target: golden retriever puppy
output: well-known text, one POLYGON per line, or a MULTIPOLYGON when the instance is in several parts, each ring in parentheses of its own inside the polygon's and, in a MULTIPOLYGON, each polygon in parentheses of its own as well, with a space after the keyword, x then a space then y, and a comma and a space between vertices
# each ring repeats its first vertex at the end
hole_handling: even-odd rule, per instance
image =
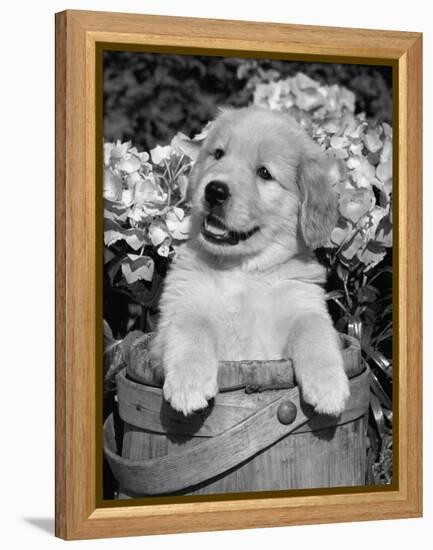
POLYGON ((330 163, 321 150, 292 118, 285 114, 254 107, 220 111, 202 144, 190 178, 192 205, 192 232, 190 240, 181 248, 167 277, 161 301, 161 316, 151 352, 153 360, 164 370, 163 394, 173 408, 187 415, 204 407, 217 392, 217 376, 218 360, 274 360, 289 357, 293 360, 295 374, 303 399, 321 413, 337 415, 343 411, 349 391, 337 334, 327 310, 324 292, 325 270, 316 260, 312 250, 326 243, 336 220, 336 200, 329 181, 330 163))

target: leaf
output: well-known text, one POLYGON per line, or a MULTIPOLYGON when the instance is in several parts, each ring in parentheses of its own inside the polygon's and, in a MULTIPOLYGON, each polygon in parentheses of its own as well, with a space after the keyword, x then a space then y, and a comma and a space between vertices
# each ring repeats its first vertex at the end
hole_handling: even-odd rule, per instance
POLYGON ((326 300, 331 300, 341 298, 344 296, 343 292, 340 290, 334 290, 329 292, 328 292, 325 297, 326 300))
POLYGON ((366 285, 359 288, 356 294, 357 296, 358 302, 362 304, 367 303, 375 302, 375 301, 380 293, 376 288, 370 285, 366 285))
POLYGON ((109 246, 120 240, 126 241, 134 250, 137 250, 143 246, 146 242, 146 240, 144 232, 136 228, 128 229, 123 228, 113 220, 105 219, 104 222, 104 245, 109 246))
POLYGON ((376 169, 376 174, 377 178, 383 182, 385 182, 389 181, 392 177, 392 162, 390 158, 389 160, 379 163, 376 169))
POLYGON ((361 341, 362 337, 362 323, 360 319, 353 317, 348 321, 347 330, 348 335, 353 337, 360 341, 361 341))
POLYGON ((337 274, 342 281, 345 282, 347 281, 349 276, 349 272, 348 269, 340 264, 338 264, 336 270, 337 274))
POLYGON ((386 254, 386 249, 379 243, 374 241, 370 241, 362 252, 358 256, 363 263, 368 266, 372 266, 377 265, 381 261, 382 261, 386 254))
POLYGON ((181 174, 177 179, 177 183, 179 191, 180 197, 179 203, 184 201, 186 197, 188 185, 188 179, 185 175, 181 174))
POLYGON ((108 323, 104 318, 103 321, 103 333, 104 339, 113 340, 114 340, 114 337, 111 328, 108 323))
POLYGON ((370 371, 370 382, 371 388, 374 393, 378 397, 380 404, 388 409, 392 409, 392 404, 391 400, 386 393, 382 387, 379 381, 374 372, 370 371))
POLYGON ((389 377, 391 376, 391 369, 392 365, 390 361, 381 353, 377 350, 370 346, 366 346, 363 350, 371 361, 373 361, 376 366, 381 369, 382 372, 389 377))
POLYGON ((104 219, 110 219, 114 221, 122 222, 126 221, 127 217, 127 206, 121 203, 117 202, 113 202, 109 200, 104 200, 104 219))
POLYGON ((104 264, 105 264, 113 260, 116 256, 116 255, 112 250, 107 247, 104 247, 103 256, 104 254, 104 264))
POLYGON ((368 152, 367 157, 366 157, 369 163, 373 166, 379 165, 380 159, 379 153, 368 152))
POLYGON ((376 241, 382 245, 386 247, 391 247, 393 243, 392 229, 392 225, 388 217, 384 217, 381 221, 377 230, 376 237, 376 241))
POLYGON ((122 263, 122 272, 127 282, 131 284, 140 280, 151 281, 153 276, 154 268, 154 263, 153 259, 147 256, 141 256, 132 254, 128 254, 127 258, 124 259, 122 263))
POLYGON ((157 273, 159 272, 155 269, 152 280, 151 282, 145 282, 141 281, 128 285, 128 289, 133 296, 135 301, 143 307, 147 309, 152 309, 157 308, 164 285, 164 278, 157 273))
POLYGON ((382 408, 378 398, 374 393, 370 393, 370 407, 376 424, 377 430, 381 440, 387 434, 387 430, 386 430, 384 417, 382 408))
POLYGON ((370 241, 375 239, 377 230, 380 224, 382 219, 386 216, 388 212, 388 208, 383 208, 377 205, 366 214, 366 215, 363 221, 362 230, 366 241, 370 241))
POLYGON ((129 248, 128 244, 122 240, 111 248, 104 247, 104 250, 110 251, 113 255, 108 262, 104 264, 104 271, 108 278, 111 285, 113 286, 115 278, 121 265, 122 260, 124 259, 128 252, 129 248))
POLYGON ((145 237, 144 232, 138 229, 129 229, 124 231, 123 238, 134 250, 140 249, 148 241, 145 237))
POLYGON ((106 246, 110 246, 119 240, 123 239, 123 228, 119 225, 113 220, 109 218, 104 218, 104 243, 106 246))

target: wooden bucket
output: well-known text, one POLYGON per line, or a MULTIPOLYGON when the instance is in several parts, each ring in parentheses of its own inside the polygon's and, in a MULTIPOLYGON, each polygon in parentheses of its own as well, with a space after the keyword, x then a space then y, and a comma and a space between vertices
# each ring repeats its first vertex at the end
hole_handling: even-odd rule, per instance
POLYGON ((113 414, 106 421, 104 427, 104 452, 120 487, 119 498, 136 498, 149 495, 208 494, 364 485, 366 469, 366 434, 369 399, 369 372, 361 366, 359 343, 352 338, 342 336, 345 367, 350 380, 351 393, 345 412, 338 418, 317 414, 301 400, 290 360, 262 362, 224 362, 220 364, 218 379, 220 391, 208 408, 187 418, 174 410, 163 400, 161 387, 156 385, 146 361, 149 335, 144 335, 127 357, 127 367, 117 375, 118 411, 123 426, 116 432, 113 414))

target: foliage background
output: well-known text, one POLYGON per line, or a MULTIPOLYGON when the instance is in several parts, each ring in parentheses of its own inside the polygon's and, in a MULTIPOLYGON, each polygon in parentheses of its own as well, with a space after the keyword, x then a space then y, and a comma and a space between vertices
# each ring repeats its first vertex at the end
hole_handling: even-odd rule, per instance
POLYGON ((174 135, 180 131, 189 136, 199 133, 206 123, 214 117, 217 107, 221 105, 243 106, 252 101, 253 91, 247 84, 252 74, 257 72, 257 67, 266 72, 269 79, 273 71, 278 71, 282 79, 300 72, 324 84, 336 84, 347 87, 356 94, 356 112, 365 112, 368 118, 391 123, 392 115, 392 99, 391 94, 392 72, 389 67, 364 65, 258 60, 251 60, 251 71, 240 70, 246 59, 202 56, 186 56, 116 51, 107 51, 104 55, 104 136, 107 141, 121 140, 126 141, 131 140, 138 149, 148 151, 158 144, 169 143, 174 135))

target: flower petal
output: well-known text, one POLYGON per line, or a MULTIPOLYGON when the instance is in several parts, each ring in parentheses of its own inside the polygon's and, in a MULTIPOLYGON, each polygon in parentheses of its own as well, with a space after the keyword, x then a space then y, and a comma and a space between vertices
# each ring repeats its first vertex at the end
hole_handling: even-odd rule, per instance
POLYGON ((135 171, 127 176, 126 178, 126 182, 128 186, 129 189, 133 189, 136 183, 144 180, 143 176, 137 171, 135 171))
POLYGON ((345 244, 341 250, 342 256, 348 260, 350 260, 361 250, 365 243, 364 239, 360 233, 356 233, 352 239, 347 242, 346 246, 345 244))
POLYGON ((382 147, 383 146, 382 141, 379 136, 379 132, 376 130, 370 130, 363 136, 363 140, 366 147, 370 152, 375 153, 379 151, 382 147))
POLYGON ((170 145, 173 149, 178 151, 193 160, 197 159, 203 140, 191 139, 187 136, 181 132, 178 132, 172 140, 170 145))
POLYGON ((177 240, 183 240, 188 239, 191 227, 191 216, 186 216, 180 221, 175 221, 167 219, 167 226, 170 231, 172 237, 177 240))
POLYGON ((346 238, 348 236, 349 230, 347 226, 345 227, 338 226, 333 229, 333 230, 331 234, 331 241, 335 244, 339 246, 346 238))
POLYGON ((154 263, 153 259, 149 257, 129 254, 122 262, 121 266, 123 275, 128 283, 131 284, 140 280, 152 281, 154 270, 154 263))
POLYGON ((151 159, 153 163, 157 165, 161 164, 164 160, 169 160, 170 157, 173 151, 172 147, 170 145, 164 146, 157 145, 155 148, 150 151, 151 159))
POLYGON ((129 154, 123 158, 117 163, 117 167, 119 170, 130 174, 140 169, 141 163, 140 159, 135 155, 129 155, 129 154))
POLYGON ((134 185, 134 202, 139 205, 143 204, 145 202, 151 202, 157 199, 157 190, 154 178, 148 176, 147 178, 136 181, 134 185))
POLYGON ((158 255, 162 256, 163 257, 168 257, 168 256, 170 252, 170 248, 168 243, 165 242, 159 246, 157 250, 158 255))
POLYGON ((161 222, 155 222, 150 225, 148 232, 149 232, 149 236, 153 245, 157 246, 164 242, 168 238, 170 238, 169 232, 167 230, 164 223, 163 225, 161 222))
POLYGON ((178 207, 174 207, 168 211, 166 215, 166 219, 167 221, 171 221, 177 223, 183 220, 185 214, 184 210, 178 207))
POLYGON ((103 197, 108 200, 114 201, 118 201, 121 199, 122 191, 122 180, 108 168, 104 168, 103 187, 103 197))
POLYGON ((386 182, 390 180, 392 177, 392 163, 390 158, 388 161, 382 162, 377 166, 376 170, 376 174, 377 178, 381 180, 382 182, 386 182))
POLYGON ((133 192, 129 189, 127 189, 122 191, 122 195, 121 199, 123 203, 127 206, 131 205, 133 201, 133 192))
POLYGON ((355 223, 359 221, 361 217, 367 213, 373 206, 375 201, 373 191, 369 188, 363 188, 359 189, 346 189, 340 197, 339 206, 340 213, 347 219, 355 223))

